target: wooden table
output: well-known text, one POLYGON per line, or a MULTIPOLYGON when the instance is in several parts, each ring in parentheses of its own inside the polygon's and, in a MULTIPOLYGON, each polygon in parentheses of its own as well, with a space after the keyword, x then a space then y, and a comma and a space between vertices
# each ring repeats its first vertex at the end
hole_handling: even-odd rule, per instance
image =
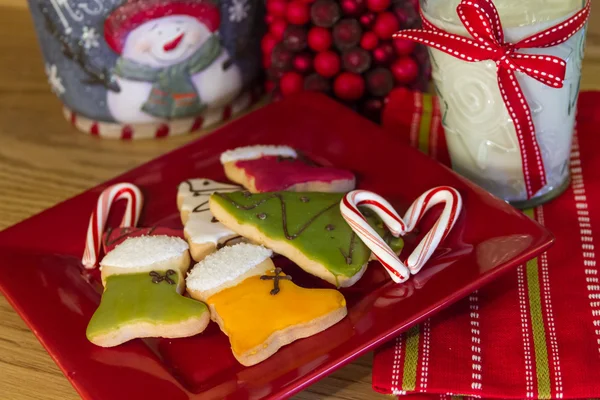
MULTIPOLYGON (((77 132, 62 118, 60 102, 50 93, 43 70, 43 65, 30 18, 23 0, 0 0, 0 108, 0 230, 5 228, 121 173, 201 136, 203 132, 165 140, 128 143, 95 139, 77 132)), ((27 399, 50 400, 77 399, 78 395, 35 337, 2 296, 0 296, 0 399, 22 400, 27 399)), ((371 373, 372 355, 368 355, 341 369, 298 395, 297 399, 385 399, 371 390, 371 373)), ((600 88, 600 13, 591 21, 587 58, 584 65, 583 90, 600 88)))

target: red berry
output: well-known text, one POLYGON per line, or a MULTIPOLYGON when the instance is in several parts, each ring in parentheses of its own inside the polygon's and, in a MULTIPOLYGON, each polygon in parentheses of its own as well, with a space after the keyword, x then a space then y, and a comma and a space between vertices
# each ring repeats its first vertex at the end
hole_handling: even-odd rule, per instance
POLYGON ((344 67, 347 71, 355 73, 360 74, 366 71, 370 68, 371 64, 371 55, 365 50, 361 48, 354 48, 345 52, 342 57, 342 62, 344 67))
POLYGON ((304 89, 308 91, 329 92, 331 89, 331 85, 329 80, 315 73, 316 74, 312 74, 305 78, 304 83, 304 89))
POLYGON ((361 47, 367 50, 372 50, 376 48, 379 42, 378 36, 374 33, 369 31, 370 32, 365 32, 362 37, 360 43, 361 47))
POLYGON ((369 12, 367 13, 362 15, 359 19, 359 21, 364 28, 369 29, 374 25, 376 18, 376 14, 372 13, 373 12, 369 12))
POLYGON ((354 47, 360 42, 362 35, 362 29, 359 23, 354 19, 344 19, 339 22, 334 26, 333 31, 333 39, 335 44, 338 48, 342 50, 354 47))
POLYGON ((269 28, 271 34, 277 41, 281 41, 283 38, 284 33, 288 25, 286 21, 280 18, 278 18, 272 22, 269 28))
POLYGON ((367 89, 372 95, 381 97, 382 96, 386 96, 393 89, 394 85, 394 78, 391 72, 387 68, 379 67, 372 70, 367 73, 366 78, 367 89))
POLYGON ((298 0, 294 0, 287 5, 286 16, 287 19, 290 23, 298 25, 303 25, 309 22, 310 18, 310 13, 308 4, 307 4, 302 1, 298 0))
POLYGON ((365 100, 360 109, 362 114, 368 118, 376 122, 380 120, 382 111, 384 106, 384 100, 377 98, 372 98, 365 100))
POLYGON ((409 55, 412 53, 416 46, 416 43, 407 39, 398 38, 393 40, 393 44, 397 54, 400 56, 404 56, 409 55))
POLYGON ((376 12, 380 12, 385 10, 389 8, 391 4, 391 0, 367 0, 367 6, 369 10, 376 12))
POLYGON ((302 53, 297 55, 296 55, 293 61, 293 66, 296 71, 302 74, 308 73, 312 68, 312 64, 313 62, 311 53, 302 53))
POLYGON ((341 15, 340 7, 336 1, 332 0, 318 0, 312 4, 310 12, 312 21, 316 26, 325 27, 327 28, 333 26, 339 19, 341 15))
POLYGON ((276 18, 272 15, 266 15, 265 17, 265 21, 267 24, 271 24, 275 19, 276 18))
POLYGON ((326 51, 317 54, 314 60, 314 70, 322 76, 328 78, 335 76, 340 70, 340 61, 339 57, 335 52, 331 51, 326 51))
POLYGON ((365 89, 365 83, 363 79, 360 75, 347 72, 343 72, 337 77, 334 82, 334 92, 337 97, 343 100, 357 100, 363 96, 365 89))
POLYGON ((345 15, 358 17, 365 11, 365 0, 341 0, 340 5, 342 10, 345 15))
POLYGON ((389 43, 385 42, 380 44, 377 48, 373 50, 373 58, 375 62, 381 65, 387 65, 392 61, 395 56, 394 50, 393 46, 389 43))
POLYGON ((299 74, 295 72, 286 72, 281 78, 279 85, 282 95, 287 96, 295 93, 302 92, 304 83, 303 81, 303 77, 299 74))
POLYGON ((262 38, 261 43, 261 47, 263 54, 268 55, 270 55, 273 49, 277 43, 277 41, 272 35, 268 34, 267 34, 262 38))
POLYGON ((382 39, 390 39, 394 33, 398 31, 400 27, 398 20, 395 15, 391 12, 382 12, 376 17, 375 23, 373 27, 373 31, 382 39))
POLYGON ((332 37, 331 33, 328 29, 321 27, 312 27, 308 33, 308 44, 311 49, 317 52, 328 50, 331 46, 332 42, 332 37))
POLYGON ((286 11, 287 7, 287 3, 286 0, 267 0, 266 5, 267 13, 275 17, 281 17, 285 16, 286 11))
POLYGON ((391 66, 390 69, 396 81, 401 84, 407 84, 411 83, 418 77, 419 71, 419 67, 416 61, 410 57, 402 57, 394 62, 391 66))
POLYGON ((293 53, 287 49, 285 47, 282 43, 278 43, 273 49, 271 56, 271 65, 275 68, 281 70, 288 70, 292 67, 293 57, 293 53))
POLYGON ((307 45, 307 36, 306 31, 303 27, 296 25, 289 25, 284 33, 283 42, 286 48, 292 51, 297 52, 301 51, 305 49, 307 45))

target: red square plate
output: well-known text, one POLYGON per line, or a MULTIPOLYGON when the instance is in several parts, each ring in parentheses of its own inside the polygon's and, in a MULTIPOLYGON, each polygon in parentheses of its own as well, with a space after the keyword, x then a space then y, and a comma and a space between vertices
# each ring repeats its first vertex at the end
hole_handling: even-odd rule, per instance
MULTIPOLYGON (((553 241, 551 234, 532 220, 413 149, 402 144, 370 122, 322 95, 304 94, 266 107, 234 122, 219 131, 135 169, 0 233, 0 288, 83 397, 87 399, 131 399, 282 398, 293 394, 423 319, 467 295, 504 272, 532 258, 549 247, 553 241), (97 276, 84 271, 80 262, 89 216, 102 189, 113 182, 126 181, 139 185, 146 197, 140 226, 164 226, 181 228, 175 200, 178 182, 194 176, 225 180, 219 160, 220 153, 233 147, 252 144, 285 144, 300 149, 316 162, 350 169, 356 173, 360 188, 374 191, 389 199, 401 214, 417 196, 436 185, 454 186, 463 196, 464 210, 451 235, 422 271, 405 284, 394 284, 376 261, 356 285, 343 291, 348 303, 348 316, 335 326, 319 334, 284 347, 270 359, 250 368, 241 367, 232 356, 227 338, 213 322, 202 335, 178 340, 136 340, 114 348, 100 348, 89 343, 85 336, 86 326, 100 299, 97 276)), ((280 259, 295 280, 305 286, 325 285, 280 259)), ((434 209, 422 226, 423 232, 436 216, 434 209)), ((418 234, 407 240, 408 246, 418 238, 418 234)))

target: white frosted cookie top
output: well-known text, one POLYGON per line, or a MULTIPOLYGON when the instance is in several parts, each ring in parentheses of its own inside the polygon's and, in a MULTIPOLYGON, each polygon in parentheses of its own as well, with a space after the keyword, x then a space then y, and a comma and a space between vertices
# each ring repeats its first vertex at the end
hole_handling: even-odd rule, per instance
POLYGON ((208 200, 211 195, 216 192, 223 193, 238 191, 244 189, 240 186, 231 184, 222 183, 208 179, 200 178, 196 179, 190 179, 180 183, 178 189, 178 196, 181 200, 181 211, 198 212, 209 212, 208 207, 208 200))
POLYGON ((162 235, 158 236, 142 236, 127 239, 117 246, 104 257, 100 264, 103 265, 121 268, 135 268, 147 266, 181 256, 189 247, 187 243, 180 238, 162 235))
POLYGON ((264 156, 279 156, 297 158, 297 153, 293 148, 286 146, 262 145, 241 147, 231 150, 229 150, 221 154, 220 160, 222 164, 238 161, 247 160, 251 160, 263 157, 264 156))
POLYGON ((237 236, 235 232, 226 227, 219 222, 213 222, 213 216, 208 210, 207 212, 197 213, 191 213, 187 222, 184 228, 185 233, 192 243, 197 244, 212 243, 216 245, 222 239, 237 236))
POLYGON ((229 247, 225 247, 218 251, 209 255, 203 260, 196 264, 186 278, 186 286, 192 290, 201 291, 212 290, 243 275, 268 258, 272 257, 272 251, 264 247, 245 243, 241 243, 229 247))

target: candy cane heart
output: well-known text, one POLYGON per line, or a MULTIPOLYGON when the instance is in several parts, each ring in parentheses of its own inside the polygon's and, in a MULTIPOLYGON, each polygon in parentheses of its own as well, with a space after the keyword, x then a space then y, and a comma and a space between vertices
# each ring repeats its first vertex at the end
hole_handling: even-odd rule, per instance
POLYGON ((390 204, 380 196, 371 192, 360 190, 355 190, 345 195, 340 204, 341 213, 343 217, 352 229, 363 242, 373 253, 378 259, 387 271, 393 280, 397 283, 405 282, 410 276, 410 272, 407 266, 402 262, 391 248, 369 224, 358 208, 359 206, 363 206, 375 212, 382 220, 395 237, 398 237, 404 233, 406 225, 390 204))
POLYGON ((127 201, 125 212, 119 226, 122 228, 136 226, 140 216, 143 203, 143 195, 138 187, 129 183, 120 183, 108 187, 102 192, 97 201, 96 209, 92 212, 88 228, 84 253, 82 258, 82 262, 85 267, 89 269, 95 268, 98 264, 100 253, 102 236, 104 232, 111 207, 119 200, 124 199, 127 201))
POLYGON ((380 261, 395 282, 403 282, 407 280, 410 274, 417 274, 431 256, 440 243, 445 239, 454 225, 462 207, 462 200, 459 194, 455 189, 448 187, 439 187, 430 190, 419 197, 411 206, 403 219, 397 213, 387 201, 377 194, 366 191, 354 191, 347 194, 341 202, 341 212, 344 218, 355 232, 380 261), (358 208, 360 206, 365 207, 375 212, 382 220, 393 236, 398 237, 412 231, 427 211, 434 206, 441 203, 446 204, 440 217, 408 258, 407 263, 403 263, 387 244, 368 223, 358 208))

